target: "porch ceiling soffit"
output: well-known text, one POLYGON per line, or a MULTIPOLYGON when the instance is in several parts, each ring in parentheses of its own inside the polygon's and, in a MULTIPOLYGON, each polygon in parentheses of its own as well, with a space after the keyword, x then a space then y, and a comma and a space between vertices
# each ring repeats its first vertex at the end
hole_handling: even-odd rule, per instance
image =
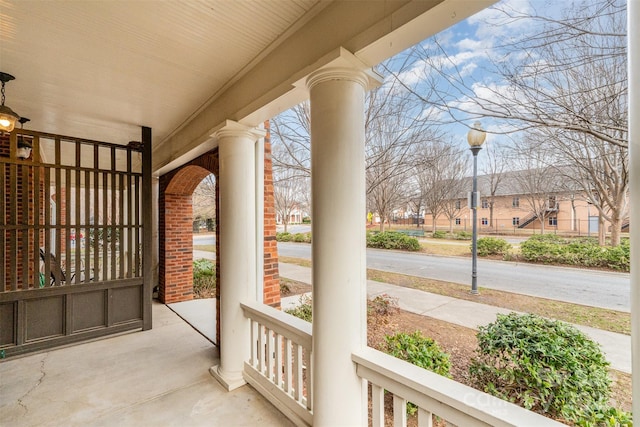
MULTIPOLYGON (((254 127, 308 98, 306 86, 298 84, 311 73, 326 66, 335 65, 335 61, 357 61, 365 67, 370 68, 385 59, 493 4, 496 0, 411 0, 407 1, 344 2, 333 1, 243 74, 237 81, 217 93, 181 127, 154 148, 154 174, 161 175, 216 147, 217 143, 212 134, 229 120, 254 127)), ((369 74, 373 82, 377 79, 373 74, 369 74)))

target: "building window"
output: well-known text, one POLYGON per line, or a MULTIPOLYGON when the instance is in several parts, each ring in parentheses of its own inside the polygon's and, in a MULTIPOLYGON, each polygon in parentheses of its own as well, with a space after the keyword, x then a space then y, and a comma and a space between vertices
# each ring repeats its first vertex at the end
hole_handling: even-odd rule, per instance
POLYGON ((461 225, 461 219, 459 218, 455 218, 455 225, 461 225))
POLYGON ((512 225, 515 226, 519 226, 520 224, 520 218, 518 217, 513 217, 512 220, 512 225))
POLYGON ((517 208, 519 207, 520 203, 519 197, 513 197, 512 202, 512 207, 517 208))
POLYGON ((481 218, 481 225, 486 225, 484 226, 488 225, 488 218, 483 218, 485 217, 481 218))
POLYGON ((549 217, 548 221, 550 226, 557 226, 557 217, 549 217))
POLYGON ((460 200, 456 200, 455 205, 455 209, 461 209, 461 202, 460 200))
POLYGON ((489 206, 489 204, 488 199, 482 199, 482 205, 481 205, 483 209, 487 209, 489 206))

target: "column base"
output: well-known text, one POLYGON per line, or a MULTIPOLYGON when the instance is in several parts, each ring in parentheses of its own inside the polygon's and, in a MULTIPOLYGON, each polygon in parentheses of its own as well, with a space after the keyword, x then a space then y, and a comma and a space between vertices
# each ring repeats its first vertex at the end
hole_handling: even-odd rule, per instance
POLYGON ((228 391, 234 390, 246 384, 247 384, 242 375, 242 373, 236 376, 231 376, 220 372, 219 365, 213 365, 209 370, 210 374, 228 391))

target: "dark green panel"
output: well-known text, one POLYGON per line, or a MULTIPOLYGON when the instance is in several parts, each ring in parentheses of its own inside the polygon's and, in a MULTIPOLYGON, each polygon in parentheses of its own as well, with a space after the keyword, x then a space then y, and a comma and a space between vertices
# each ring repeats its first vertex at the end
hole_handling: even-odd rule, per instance
POLYGON ((106 327, 106 306, 105 299, 107 294, 105 290, 97 290, 99 291, 78 293, 70 296, 71 300, 73 321, 72 333, 89 329, 100 327, 106 327))
POLYGON ((16 304, 18 303, 10 302, 12 303, 0 304, 0 346, 16 344, 16 304))
POLYGON ((112 297, 113 323, 115 324, 142 319, 142 286, 138 286, 118 288, 112 289, 112 297))
POLYGON ((64 305, 64 296, 55 296, 51 297, 38 299, 25 300, 25 311, 26 325, 25 342, 37 340, 50 337, 64 335, 65 314, 64 305))

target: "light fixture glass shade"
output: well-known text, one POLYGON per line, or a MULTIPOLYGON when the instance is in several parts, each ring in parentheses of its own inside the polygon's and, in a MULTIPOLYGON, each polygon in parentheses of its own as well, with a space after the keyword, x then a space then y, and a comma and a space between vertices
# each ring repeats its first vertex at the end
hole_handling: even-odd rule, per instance
POLYGON ((486 138, 486 132, 482 128, 481 122, 475 122, 472 129, 469 130, 467 137, 468 143, 470 147, 481 147, 484 142, 486 138))
POLYGON ((32 150, 32 145, 28 140, 21 136, 18 136, 17 150, 16 154, 18 158, 25 159, 29 158, 31 154, 32 150))
POLYGON ((13 131, 16 122, 20 117, 10 108, 4 105, 0 105, 0 130, 4 131, 9 132, 13 131))
POLYGON ((17 148, 17 157, 22 159, 26 159, 30 157, 32 149, 27 147, 17 148))

